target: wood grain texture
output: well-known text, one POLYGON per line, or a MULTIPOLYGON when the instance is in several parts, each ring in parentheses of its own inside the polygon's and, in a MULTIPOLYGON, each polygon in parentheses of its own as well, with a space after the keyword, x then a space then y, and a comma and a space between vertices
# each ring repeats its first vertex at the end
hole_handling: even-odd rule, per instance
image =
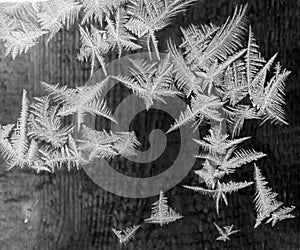
MULTIPOLYGON (((56 250, 70 250, 123 249, 111 231, 111 227, 124 228, 140 223, 149 216, 152 203, 158 198, 132 199, 117 196, 103 190, 90 180, 83 170, 61 171, 51 175, 45 174, 37 175, 31 171, 16 169, 7 173, 1 161, 0 177, 0 249, 7 250, 21 249, 56 250), (33 199, 40 199, 34 220, 28 224, 22 223, 25 217, 24 210, 33 199)), ((300 7, 296 0, 263 0, 198 0, 188 12, 179 16, 170 27, 159 33, 162 49, 166 47, 167 36, 179 41, 179 25, 212 23, 221 24, 232 13, 235 5, 248 3, 248 16, 262 53, 266 58, 270 58, 275 52, 279 51, 278 58, 285 67, 293 72, 289 79, 286 94, 289 127, 276 127, 268 123, 259 128, 256 122, 247 122, 241 136, 251 135, 252 139, 247 145, 267 153, 268 157, 260 161, 260 165, 272 188, 279 193, 279 200, 300 207, 300 170, 299 166, 300 148, 300 102, 299 74, 300 56, 300 7)), ((162 228, 151 225, 144 225, 137 232, 135 240, 128 243, 126 249, 176 249, 180 250, 213 249, 243 250, 262 249, 286 249, 293 250, 300 249, 300 222, 298 218, 278 223, 272 231, 269 225, 264 225, 254 230, 254 207, 252 200, 254 192, 251 188, 229 197, 229 207, 221 206, 220 216, 217 218, 212 200, 180 187, 183 184, 197 183, 195 175, 191 172, 178 186, 167 192, 170 205, 186 217, 181 220, 162 228), (217 235, 213 222, 217 222, 219 225, 234 224, 242 230, 227 243, 214 241, 217 235)), ((15 121, 20 111, 22 89, 26 88, 30 97, 40 95, 42 91, 39 81, 66 84, 70 86, 82 85, 88 78, 90 72, 88 64, 74 60, 80 46, 78 30, 74 27, 70 30, 61 32, 45 47, 45 39, 28 53, 12 61, 8 58, 0 57, 0 123, 11 123, 15 121)), ((237 179, 252 179, 252 172, 251 166, 238 171, 237 179)), ((119 89, 107 100, 110 104, 122 97, 119 89)), ((145 174, 151 174, 151 169, 145 169, 145 174)), ((299 217, 299 207, 295 212, 299 217)), ((127 165, 120 168, 126 169, 127 165)))

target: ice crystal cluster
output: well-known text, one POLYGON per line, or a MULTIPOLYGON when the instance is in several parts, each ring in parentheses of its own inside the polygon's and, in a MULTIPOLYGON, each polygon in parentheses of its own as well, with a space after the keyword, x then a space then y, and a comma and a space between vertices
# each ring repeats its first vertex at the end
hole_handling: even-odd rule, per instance
MULTIPOLYGON (((29 101, 26 90, 23 91, 21 112, 16 124, 0 125, 0 150, 7 163, 8 169, 28 167, 40 172, 45 171, 52 172, 61 167, 78 168, 97 158, 108 158, 135 154, 140 143, 133 132, 125 132, 97 131, 84 125, 86 115, 90 114, 104 117, 117 123, 102 97, 103 88, 110 78, 116 79, 130 89, 144 101, 147 110, 156 102, 165 102, 165 97, 179 96, 185 99, 189 104, 170 127, 168 134, 192 123, 195 129, 201 129, 201 124, 210 123, 209 134, 202 138, 196 138, 190 143, 197 143, 202 151, 195 157, 203 159, 201 166, 194 173, 199 176, 199 185, 185 185, 184 187, 204 195, 209 195, 214 199, 217 214, 221 208, 221 201, 228 205, 227 195, 255 184, 256 191, 254 200, 257 217, 254 228, 264 221, 273 225, 282 220, 295 217, 291 213, 295 206, 287 207, 277 200, 277 195, 269 188, 260 168, 256 164, 265 154, 242 146, 250 137, 238 137, 246 120, 257 119, 263 123, 267 121, 280 125, 288 125, 284 110, 285 101, 284 96, 285 82, 290 73, 276 61, 277 54, 266 60, 260 53, 258 45, 246 16, 246 6, 237 6, 232 16, 219 26, 212 24, 199 25, 191 24, 186 28, 180 28, 182 37, 180 45, 168 40, 168 51, 159 51, 159 40, 156 34, 171 23, 173 17, 189 8, 193 0, 49 0, 45 1, 9 1, 0 4, 0 38, 4 44, 7 55, 11 55, 13 59, 37 44, 41 36, 47 36, 49 41, 64 27, 69 28, 74 25, 79 29, 81 46, 78 50, 77 60, 91 61, 91 74, 100 67, 106 77, 103 81, 92 86, 81 86, 74 88, 46 83, 42 82, 46 95, 29 101), (132 76, 108 75, 105 66, 107 55, 116 52, 120 57, 128 52, 149 51, 149 61, 139 60, 131 60, 132 76), (254 164, 254 180, 235 181, 231 180, 232 174, 240 168, 254 164), (73 137, 75 131, 81 133, 81 138, 77 140, 73 137), (74 117, 73 123, 68 123, 65 118, 69 116, 74 117), (162 59, 159 52, 166 52, 167 56, 162 59)), ((167 205, 167 200, 161 191, 158 201, 153 204, 152 215, 144 222, 164 225, 183 217, 167 205)), ((136 225, 123 230, 112 229, 122 244, 133 238, 141 225, 136 225)), ((234 225, 221 227, 215 224, 220 236, 216 239, 225 241, 238 230, 232 231, 234 225)))

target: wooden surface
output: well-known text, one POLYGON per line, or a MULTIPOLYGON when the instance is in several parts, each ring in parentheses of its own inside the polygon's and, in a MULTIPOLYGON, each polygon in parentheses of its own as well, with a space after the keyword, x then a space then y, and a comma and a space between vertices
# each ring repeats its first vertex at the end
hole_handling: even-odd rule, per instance
MULTIPOLYGON (((43 250, 69 250, 122 249, 111 230, 112 227, 123 228, 140 223, 149 216, 151 205, 157 198, 131 199, 116 196, 101 189, 88 178, 84 171, 59 171, 54 174, 36 174, 31 171, 15 169, 7 173, 1 159, 0 178, 0 250, 34 249, 43 250), (35 199, 39 199, 36 213, 30 223, 24 225, 25 210, 35 199)), ((268 157, 260 162, 261 169, 274 190, 279 193, 279 199, 288 204, 293 204, 300 207, 300 169, 299 165, 300 153, 300 102, 299 72, 300 58, 300 6, 297 1, 253 0, 246 1, 198 0, 186 14, 178 17, 172 26, 159 34, 162 42, 166 42, 165 38, 170 37, 178 40, 179 24, 185 26, 189 23, 200 24, 211 22, 218 24, 223 23, 232 12, 236 3, 249 3, 248 15, 256 38, 264 56, 268 59, 279 50, 278 57, 285 68, 293 72, 289 79, 286 94, 289 127, 275 127, 268 123, 259 128, 255 122, 248 122, 241 136, 250 134, 253 138, 247 145, 267 153, 268 157)), ((299 218, 278 223, 273 229, 268 225, 264 225, 254 230, 254 206, 252 202, 254 190, 249 189, 230 196, 228 208, 222 206, 220 215, 217 219, 212 200, 180 187, 183 184, 198 183, 194 174, 190 173, 179 185, 166 193, 171 206, 186 217, 181 220, 164 227, 145 225, 137 233, 135 240, 128 243, 126 249, 234 249, 256 249, 293 250, 300 249, 300 223, 299 218), (217 233, 212 222, 220 224, 234 224, 242 230, 228 243, 216 242, 217 233)), ((75 57, 80 45, 78 30, 74 29, 61 32, 45 47, 45 39, 27 54, 19 57, 13 61, 2 56, 4 52, 0 50, 0 124, 13 123, 19 115, 23 87, 28 91, 30 97, 42 94, 39 81, 66 84, 72 86, 81 85, 89 78, 89 65, 75 61, 75 57)), ((251 178, 253 170, 249 167, 239 171, 237 178, 251 178)), ((122 97, 116 92, 109 101, 113 102, 122 97)), ((299 217, 299 207, 295 213, 299 217)), ((145 172, 151 172, 148 168, 145 172)))

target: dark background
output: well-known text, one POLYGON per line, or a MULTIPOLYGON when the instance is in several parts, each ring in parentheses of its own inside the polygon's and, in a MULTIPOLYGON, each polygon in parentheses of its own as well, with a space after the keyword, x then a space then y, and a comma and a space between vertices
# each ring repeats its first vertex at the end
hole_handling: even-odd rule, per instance
MULTIPOLYGON (((163 227, 152 225, 144 225, 137 232, 135 240, 128 243, 126 247, 120 247, 117 239, 111 231, 111 227, 124 228, 140 223, 149 216, 151 205, 158 196, 145 199, 133 199, 118 197, 101 189, 88 178, 83 170, 59 171, 53 174, 36 174, 31 171, 17 169, 7 172, 1 158, 0 179, 0 250, 51 249, 59 250, 100 249, 217 249, 256 249, 293 250, 300 249, 300 222, 299 218, 300 198, 300 127, 299 104, 300 90, 299 84, 300 46, 300 1, 251 0, 247 1, 199 0, 185 13, 177 17, 171 26, 159 33, 162 49, 168 36, 178 40, 179 25, 213 23, 221 25, 233 11, 235 5, 248 3, 248 17, 263 56, 270 58, 274 53, 279 52, 277 57, 286 69, 293 71, 287 82, 286 95, 287 106, 286 110, 290 127, 273 126, 269 122, 259 128, 255 122, 247 122, 241 136, 251 134, 252 138, 248 145, 267 154, 267 158, 260 160, 259 164, 272 189, 280 194, 278 199, 289 205, 297 206, 294 213, 298 218, 279 222, 273 229, 270 224, 253 229, 255 217, 253 201, 253 188, 229 196, 229 206, 225 208, 222 204, 219 217, 216 216, 214 205, 211 199, 184 189, 180 185, 166 192, 170 205, 177 211, 184 215, 183 219, 163 227), (242 231, 233 236, 231 241, 226 243, 214 241, 218 235, 213 222, 223 225, 235 224, 242 231), (39 198, 37 209, 30 223, 24 224, 26 207, 39 198)), ((67 84, 71 86, 82 85, 88 78, 90 72, 89 65, 74 60, 80 46, 78 30, 76 24, 72 30, 59 32, 46 48, 44 39, 26 54, 18 57, 13 61, 8 57, 4 57, 3 45, 0 52, 0 124, 14 123, 19 115, 23 88, 27 90, 31 98, 42 93, 39 81, 67 84)), ((179 184, 197 184, 196 178, 192 172, 179 184)), ((251 177, 253 170, 251 166, 239 171, 238 177, 251 177)), ((110 98, 110 102, 116 101, 120 96, 117 90, 110 98)))

